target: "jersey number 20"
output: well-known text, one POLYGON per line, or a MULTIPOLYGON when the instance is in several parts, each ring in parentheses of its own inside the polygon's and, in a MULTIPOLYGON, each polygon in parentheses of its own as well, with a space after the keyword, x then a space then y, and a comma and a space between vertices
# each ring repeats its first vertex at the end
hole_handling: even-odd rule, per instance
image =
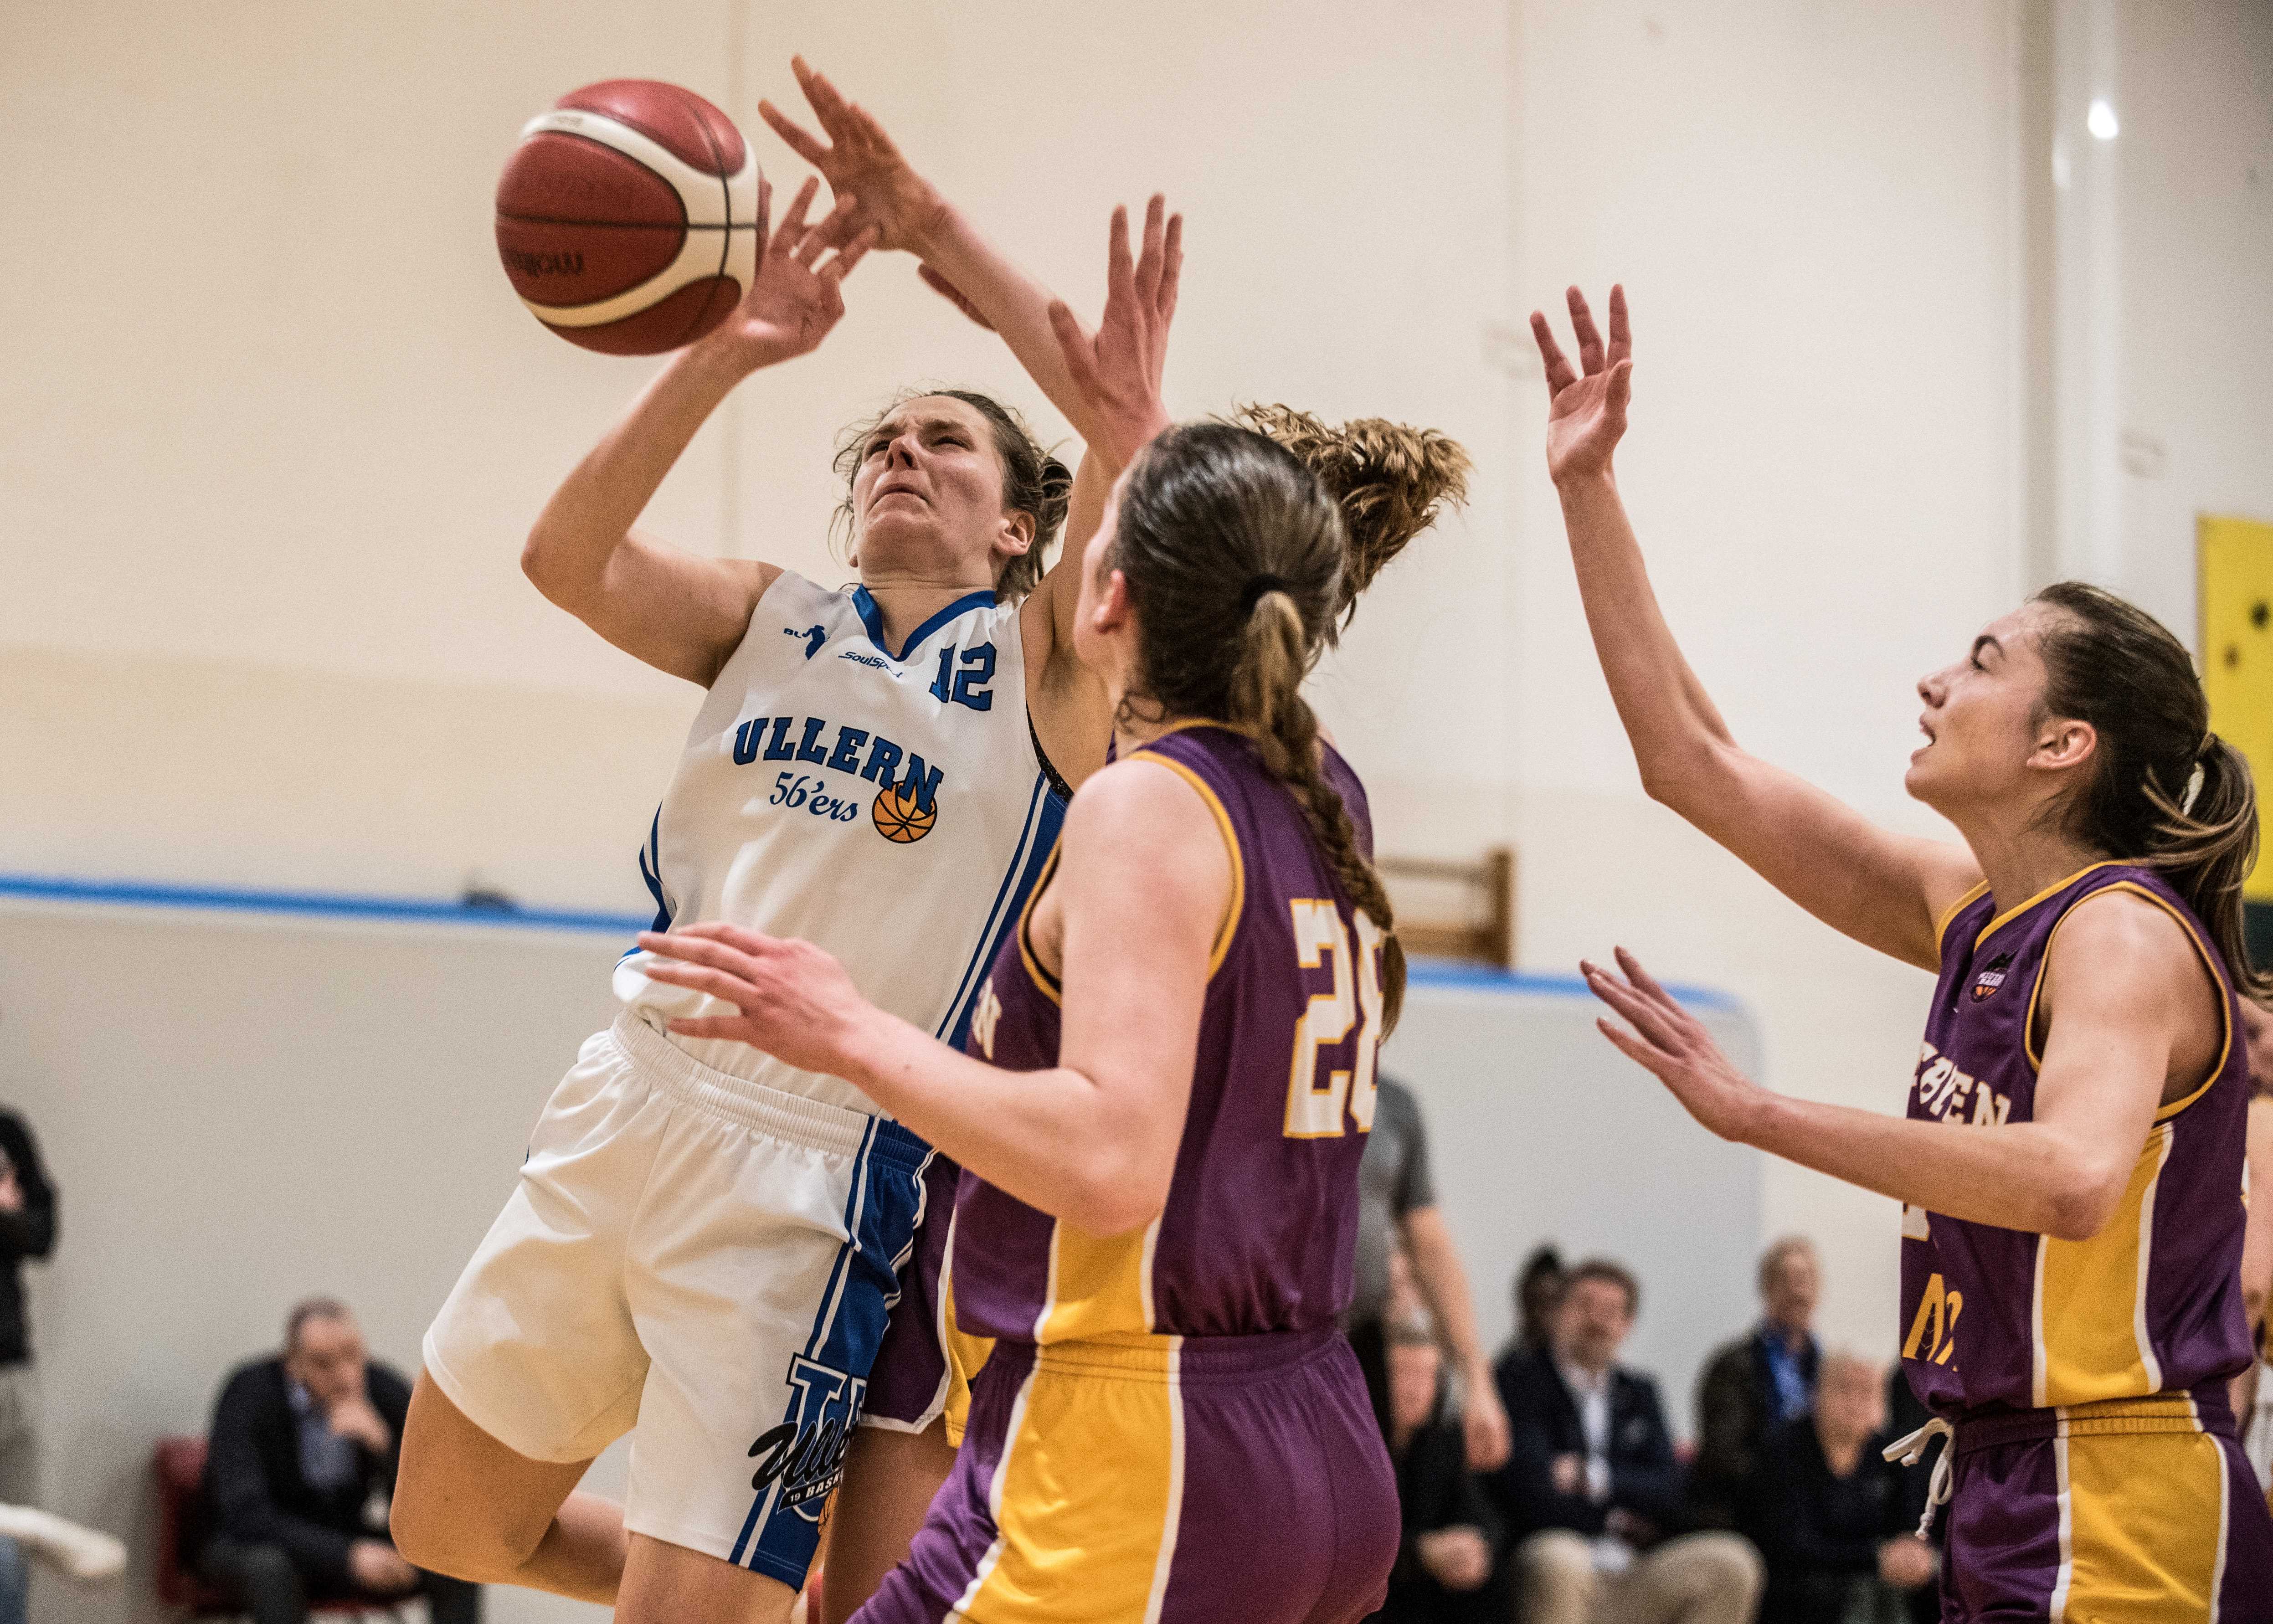
POLYGON ((1303 969, 1320 969, 1330 958, 1334 978, 1333 992, 1312 996, 1296 1028, 1285 1118, 1285 1135, 1293 1138, 1339 1137, 1345 1133, 1345 1112, 1361 1133, 1371 1130, 1377 1100, 1376 1060, 1383 998, 1380 983, 1381 931, 1366 914, 1357 915, 1355 954, 1339 910, 1332 900, 1297 898, 1290 901, 1297 956, 1303 969), (1326 1069, 1319 1051, 1340 1045, 1357 1026, 1353 1069, 1326 1069))

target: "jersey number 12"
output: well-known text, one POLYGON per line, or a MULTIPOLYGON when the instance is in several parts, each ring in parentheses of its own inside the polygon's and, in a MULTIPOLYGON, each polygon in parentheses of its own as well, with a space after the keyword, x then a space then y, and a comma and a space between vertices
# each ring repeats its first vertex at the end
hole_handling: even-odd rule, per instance
POLYGON ((1289 902, 1299 962, 1306 969, 1320 969, 1331 958, 1334 981, 1332 992, 1312 996, 1297 1024, 1286 1109, 1285 1135, 1293 1138, 1340 1137, 1345 1132, 1345 1112, 1361 1132, 1370 1132, 1377 1102, 1376 1062, 1383 999, 1380 982, 1381 932, 1368 915, 1356 915, 1354 954, 1339 907, 1331 900, 1296 898, 1289 902), (1351 1069, 1332 1069, 1319 1051, 1340 1045, 1354 1026, 1358 1029, 1351 1069))

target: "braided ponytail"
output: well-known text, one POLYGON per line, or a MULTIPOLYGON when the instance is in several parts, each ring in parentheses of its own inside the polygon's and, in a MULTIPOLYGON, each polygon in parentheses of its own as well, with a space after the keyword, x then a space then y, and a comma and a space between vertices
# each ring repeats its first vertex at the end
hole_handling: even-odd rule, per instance
POLYGON ((1302 617, 1287 591, 1272 588, 1258 598, 1240 631, 1239 654, 1232 678, 1228 719, 1252 737, 1265 768, 1291 790, 1319 848, 1352 902, 1383 933, 1381 1032, 1384 1037, 1394 1029, 1401 1009, 1407 974, 1403 949, 1394 932, 1393 909, 1379 874, 1357 849, 1354 826, 1340 795, 1325 781, 1319 768, 1321 748, 1316 715, 1300 691, 1316 653, 1306 647, 1302 617))
POLYGON ((1122 706, 1226 722, 1251 737, 1264 769, 1287 787, 1347 897, 1382 931, 1383 1035, 1401 1010, 1406 966, 1385 887, 1357 846, 1354 827, 1340 796, 1323 775, 1317 721, 1300 690, 1319 655, 1337 636, 1337 617, 1347 606, 1347 530, 1336 498, 1295 457, 1260 434, 1217 422, 1172 428, 1155 439, 1133 466, 1122 488, 1109 567, 1121 571, 1145 631, 1137 678, 1122 706))

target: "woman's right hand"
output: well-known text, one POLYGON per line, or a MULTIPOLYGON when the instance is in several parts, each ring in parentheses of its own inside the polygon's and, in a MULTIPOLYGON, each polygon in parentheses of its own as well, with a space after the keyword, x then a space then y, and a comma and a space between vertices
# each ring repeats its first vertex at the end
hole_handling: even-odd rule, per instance
POLYGON ((818 223, 807 225, 806 217, 817 191, 818 181, 808 176, 778 228, 768 235, 772 191, 769 183, 761 183, 756 228, 759 241, 757 273, 734 313, 694 348, 731 358, 739 371, 746 372, 802 355, 816 348, 844 314, 841 283, 875 243, 874 228, 859 225, 858 198, 841 191, 829 214, 818 223))
POLYGON ((1106 303, 1096 334, 1086 333, 1063 301, 1053 301, 1048 313, 1073 386, 1084 408, 1074 425, 1086 441, 1116 468, 1125 468, 1139 450, 1170 423, 1161 396, 1167 336, 1176 304, 1182 263, 1182 215, 1166 216, 1165 198, 1157 193, 1149 201, 1142 254, 1131 263, 1126 207, 1116 207, 1112 219, 1106 303))
POLYGON ((789 147, 819 171, 839 200, 857 195, 861 211, 859 225, 874 228, 878 247, 921 254, 949 209, 944 198, 911 166, 880 123, 868 111, 845 100, 827 78, 810 67, 801 56, 792 58, 792 68, 828 143, 791 119, 768 100, 760 103, 760 115, 789 147))
POLYGON ((1632 345, 1623 286, 1614 285, 1609 296, 1609 341, 1606 348, 1582 293, 1574 286, 1568 290, 1568 303, 1584 373, 1573 369, 1557 344, 1543 313, 1532 312, 1532 329, 1544 363, 1551 399, 1547 451, 1550 476, 1557 483, 1609 473, 1615 448, 1624 430, 1631 391, 1632 345))

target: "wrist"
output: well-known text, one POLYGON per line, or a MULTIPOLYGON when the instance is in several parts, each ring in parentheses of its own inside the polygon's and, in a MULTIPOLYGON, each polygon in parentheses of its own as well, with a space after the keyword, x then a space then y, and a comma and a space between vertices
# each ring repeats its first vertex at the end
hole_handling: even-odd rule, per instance
POLYGON ((945 274, 948 267, 937 263, 938 258, 952 258, 956 244, 969 237, 970 227, 959 212, 928 182, 920 182, 920 199, 907 211, 906 241, 900 245, 945 274))
POLYGON ((1615 499, 1617 494, 1614 471, 1610 464, 1606 463, 1598 468, 1568 471, 1555 475, 1553 482, 1564 505, 1606 498, 1615 499))

